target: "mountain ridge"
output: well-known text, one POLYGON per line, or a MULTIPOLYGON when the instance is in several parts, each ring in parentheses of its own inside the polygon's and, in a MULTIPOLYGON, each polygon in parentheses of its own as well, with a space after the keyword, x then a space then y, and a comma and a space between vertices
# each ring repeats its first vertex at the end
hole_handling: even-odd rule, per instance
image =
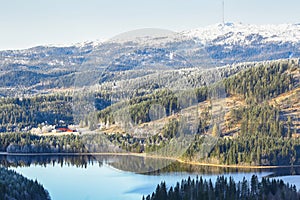
MULTIPOLYGON (((238 63, 295 58, 300 58, 300 24, 262 25, 247 25, 236 23, 227 23, 226 25, 218 24, 196 29, 174 33, 167 32, 169 36, 163 34, 160 38, 157 34, 152 33, 152 37, 134 37, 134 35, 139 31, 133 31, 133 37, 125 40, 121 41, 122 37, 116 37, 106 41, 100 41, 80 43, 65 47, 43 46, 38 46, 23 50, 12 50, 0 51, 0 76, 3 81, 0 85, 0 91, 7 87, 15 87, 19 76, 23 74, 37 74, 37 80, 30 80, 32 77, 21 76, 23 81, 19 83, 21 88, 26 86, 33 81, 38 85, 42 85, 39 90, 55 88, 69 87, 74 85, 74 81, 80 74, 87 73, 94 74, 93 78, 101 80, 101 76, 104 72, 105 77, 111 77, 125 71, 130 71, 134 74, 141 70, 147 71, 155 69, 158 70, 173 70, 191 68, 211 68, 238 63)), ((1 91, 0 95, 4 95, 1 91)))
MULTIPOLYGON (((207 40, 212 40, 216 39, 220 35, 225 34, 229 32, 241 33, 245 33, 245 29, 250 33, 262 33, 262 35, 270 39, 267 41, 276 41, 283 42, 288 41, 298 43, 300 39, 300 23, 292 23, 270 24, 247 24, 239 22, 226 22, 225 24, 217 23, 197 28, 195 28, 179 31, 169 31, 174 33, 174 35, 181 35, 200 38, 207 40), (294 36, 286 38, 282 36, 289 36, 288 32, 294 36), (274 34, 268 35, 267 36, 268 32, 276 33, 278 34, 274 34), (294 34, 296 30, 298 33, 294 34), (273 39, 276 38, 277 40, 273 39)), ((97 46, 101 45, 110 41, 115 41, 114 39, 120 37, 118 36, 124 34, 120 34, 108 39, 87 40, 82 42, 76 42, 68 44, 49 44, 32 46, 28 48, 14 49, 8 49, 0 50, 0 53, 10 51, 8 52, 20 53, 37 48, 71 48, 73 47, 80 48, 88 46, 97 46)), ((128 31, 128 33, 133 32, 138 30, 128 31)), ((159 30, 164 30, 162 29, 156 29, 159 30)), ((143 28, 139 30, 144 30, 143 28)))

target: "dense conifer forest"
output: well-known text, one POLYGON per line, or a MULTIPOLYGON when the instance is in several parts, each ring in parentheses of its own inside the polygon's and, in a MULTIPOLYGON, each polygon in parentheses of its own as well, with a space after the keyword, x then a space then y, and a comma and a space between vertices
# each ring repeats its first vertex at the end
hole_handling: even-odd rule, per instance
POLYGON ((6 168, 0 167, 0 199, 3 200, 17 199, 28 200, 49 200, 50 198, 48 192, 44 189, 42 185, 37 182, 38 181, 29 180, 21 175, 11 170, 7 170, 6 168))
POLYGON ((296 187, 285 183, 281 180, 279 180, 264 178, 259 182, 257 175, 253 175, 250 181, 246 180, 245 178, 241 181, 238 182, 234 181, 232 177, 227 178, 223 176, 218 176, 214 184, 211 179, 207 180, 203 179, 202 177, 194 179, 189 178, 186 180, 182 180, 181 183, 177 182, 176 186, 168 188, 167 189, 165 181, 157 186, 156 190, 152 194, 145 197, 143 196, 142 200, 185 200, 183 199, 204 200, 210 199, 213 200, 236 200, 241 199, 250 200, 263 199, 268 200, 279 199, 277 200, 283 199, 298 200, 300 196, 299 192, 297 192, 296 187))

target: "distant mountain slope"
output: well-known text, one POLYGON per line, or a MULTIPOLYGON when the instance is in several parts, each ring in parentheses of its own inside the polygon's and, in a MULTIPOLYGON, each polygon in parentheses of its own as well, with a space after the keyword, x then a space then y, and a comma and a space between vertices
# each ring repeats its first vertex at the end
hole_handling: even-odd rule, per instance
POLYGON ((66 47, 39 46, 23 50, 14 50, 0 51, 0 74, 1 80, 0 91, 0 96, 6 96, 5 89, 9 87, 12 91, 21 89, 31 94, 48 89, 59 88, 68 88, 74 85, 76 78, 82 73, 90 72, 96 80, 95 82, 110 80, 111 73, 117 76, 120 71, 131 71, 133 76, 136 70, 168 70, 184 68, 206 67, 213 67, 242 62, 262 61, 267 60, 284 59, 294 57, 300 57, 300 24, 267 25, 263 26, 228 23, 224 25, 219 24, 193 30, 185 31, 159 37, 157 36, 123 40, 119 39, 115 39, 104 42, 88 42, 66 47), (22 77, 19 82, 18 77, 22 77))
POLYGON ((200 38, 203 43, 211 43, 233 45, 231 44, 247 45, 260 43, 277 42, 282 43, 289 42, 294 43, 298 43, 300 39, 300 24, 291 24, 269 25, 250 25, 239 23, 227 23, 225 24, 217 24, 205 27, 187 31, 184 31, 183 33, 190 36, 200 38))
POLYGON ((242 24, 228 23, 224 25, 220 24, 183 32, 186 35, 199 39, 201 43, 205 44, 207 50, 214 60, 223 60, 223 62, 228 63, 239 61, 253 61, 270 60, 282 58, 299 57, 300 24, 261 25, 248 25, 242 24))

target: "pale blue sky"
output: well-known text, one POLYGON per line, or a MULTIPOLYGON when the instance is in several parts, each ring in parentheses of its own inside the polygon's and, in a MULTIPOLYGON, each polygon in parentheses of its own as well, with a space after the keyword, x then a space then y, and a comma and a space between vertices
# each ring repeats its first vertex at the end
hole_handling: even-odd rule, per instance
MULTIPOLYGON (((0 0, 0 49, 13 49, 26 48, 38 45, 49 44, 67 44, 92 40, 110 38, 124 32, 136 29, 145 28, 162 28, 177 31, 195 28, 222 22, 222 0, 0 0)), ((225 15, 226 21, 258 24, 300 23, 300 0, 225 0, 226 15, 225 15)))

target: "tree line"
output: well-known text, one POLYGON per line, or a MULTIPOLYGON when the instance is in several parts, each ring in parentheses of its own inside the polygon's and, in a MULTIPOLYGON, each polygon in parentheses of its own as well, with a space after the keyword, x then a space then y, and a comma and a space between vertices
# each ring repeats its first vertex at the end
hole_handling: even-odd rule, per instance
POLYGON ((183 200, 187 199, 200 200, 208 200, 206 199, 215 200, 236 200, 240 199, 251 200, 265 199, 267 200, 280 199, 285 200, 283 199, 298 200, 300 197, 299 193, 294 185, 285 184, 282 180, 279 180, 264 178, 260 181, 256 175, 252 175, 250 182, 244 177, 242 181, 237 182, 231 177, 227 178, 223 176, 218 176, 214 184, 211 179, 207 180, 201 177, 199 179, 198 175, 195 180, 190 178, 186 179, 182 179, 181 183, 177 182, 176 186, 172 186, 168 189, 165 182, 158 184, 155 191, 151 195, 143 196, 141 200, 183 200))

